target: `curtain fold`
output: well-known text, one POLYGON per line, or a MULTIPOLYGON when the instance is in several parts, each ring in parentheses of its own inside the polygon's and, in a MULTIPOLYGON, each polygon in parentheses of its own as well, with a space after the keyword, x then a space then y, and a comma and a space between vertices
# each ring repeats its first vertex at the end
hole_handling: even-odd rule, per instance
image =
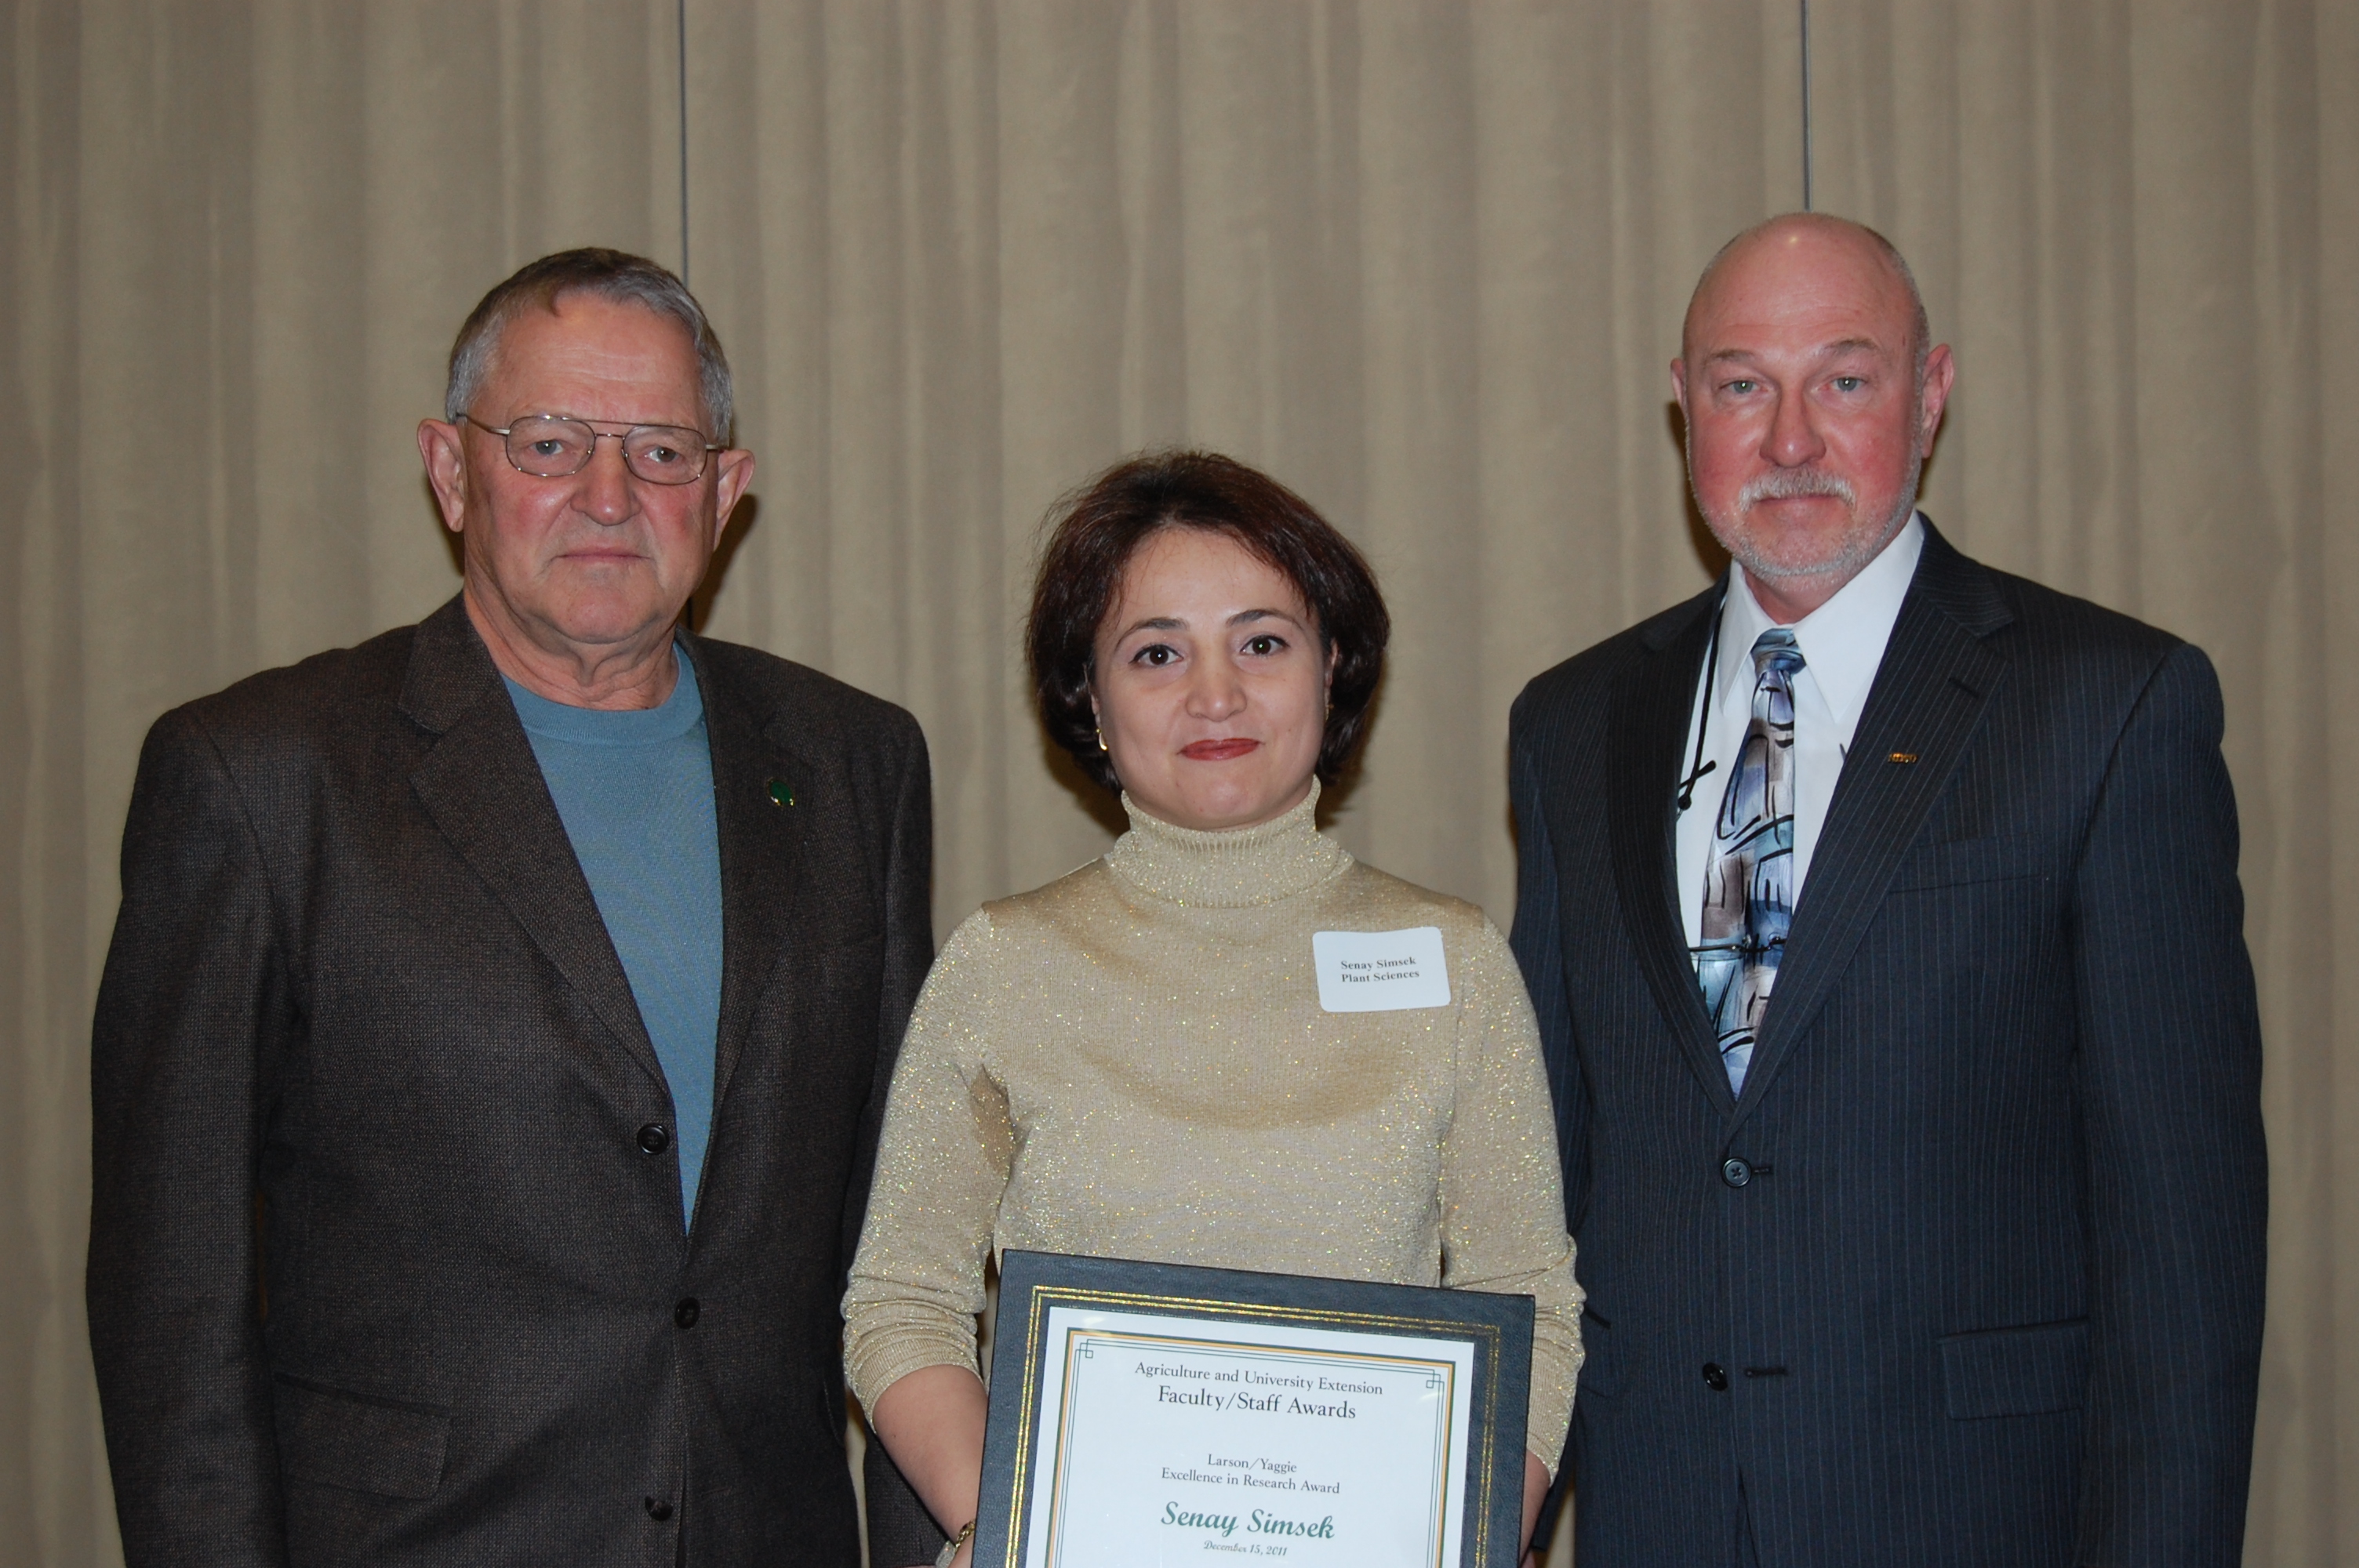
MULTIPOLYGON (((1504 775, 1506 706, 1531 674, 1701 586, 1720 563, 1687 503, 1667 370, 1694 276, 1729 233, 1801 198, 1799 29, 1791 0, 782 0, 687 5, 689 233, 680 232, 680 60, 669 0, 0 0, 0 408, 15 438, 0 482, 8 610, 0 641, 0 1564, 117 1560, 82 1316, 89 1008, 116 901, 114 855, 140 736, 160 710, 253 671, 419 617, 457 582, 414 452, 457 323, 485 287, 536 254, 592 242, 688 262, 734 362, 756 480, 697 613, 708 630, 814 664, 916 711, 937 769, 937 928, 1094 855, 1116 816, 1040 738, 1025 687, 1018 628, 1044 510, 1127 450, 1201 442, 1269 468, 1368 550, 1397 612, 1397 647, 1364 763, 1332 814, 1355 853, 1510 918, 1514 864, 1504 775)), ((2320 1566, 2359 1555, 2359 1217, 2351 1208, 2359 1001, 2334 957, 2359 939, 2359 833, 2338 830, 2359 772, 2359 680, 2330 635, 2359 619, 2359 500, 2331 476, 2330 376, 2359 352, 2359 6, 2351 0, 1820 0, 1810 8, 1816 204, 1876 224, 1908 254, 1962 372, 1925 505, 1969 552, 2187 634, 2220 666, 2266 1031, 2274 1182, 2272 1293, 2248 1559, 2320 1566)))

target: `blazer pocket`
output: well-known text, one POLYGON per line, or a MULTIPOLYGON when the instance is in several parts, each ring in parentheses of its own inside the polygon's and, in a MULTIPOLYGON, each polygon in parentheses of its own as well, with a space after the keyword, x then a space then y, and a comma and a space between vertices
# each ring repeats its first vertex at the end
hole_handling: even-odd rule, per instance
POLYGON ((2083 1407, 2090 1359, 2087 1320, 2077 1320, 1953 1335, 1940 1339, 1947 1415, 1955 1421, 2074 1411, 2083 1407))
POLYGON ((275 1378, 274 1406, 281 1469, 290 1478, 391 1498, 415 1499, 431 1497, 439 1487, 446 1459, 451 1412, 445 1408, 342 1390, 281 1373, 275 1378))
POLYGON ((2024 835, 1959 839, 1923 845, 1910 850, 1902 860, 1888 888, 1891 892, 1947 887, 2033 876, 2042 874, 2038 840, 2024 835))

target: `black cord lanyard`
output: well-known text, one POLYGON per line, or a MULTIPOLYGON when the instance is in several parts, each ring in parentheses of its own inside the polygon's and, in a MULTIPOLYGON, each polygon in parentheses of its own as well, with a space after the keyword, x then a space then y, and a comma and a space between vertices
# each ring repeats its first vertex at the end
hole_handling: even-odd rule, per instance
POLYGON ((1722 595, 1713 607, 1704 682, 1696 707, 1694 751, 1690 772, 1680 782, 1676 798, 1679 812, 1683 814, 1691 807, 1694 786, 1705 774, 1716 770, 1716 762, 1706 762, 1702 757, 1716 682, 1717 656, 1726 598, 1727 576, 1723 576, 1722 595))

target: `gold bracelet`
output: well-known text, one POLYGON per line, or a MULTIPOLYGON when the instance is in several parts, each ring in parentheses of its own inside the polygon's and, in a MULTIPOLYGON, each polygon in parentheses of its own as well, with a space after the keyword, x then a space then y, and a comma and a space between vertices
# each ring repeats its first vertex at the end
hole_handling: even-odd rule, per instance
POLYGON ((972 1519, 950 1538, 936 1560, 935 1568, 948 1568, 955 1558, 960 1549, 971 1540, 975 1530, 976 1521, 972 1519))

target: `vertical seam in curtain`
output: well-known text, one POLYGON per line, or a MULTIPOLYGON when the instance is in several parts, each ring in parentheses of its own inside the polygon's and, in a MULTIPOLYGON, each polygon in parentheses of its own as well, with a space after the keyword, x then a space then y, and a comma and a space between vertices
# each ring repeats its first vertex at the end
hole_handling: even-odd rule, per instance
POLYGON ((1802 211, 1813 211, 1810 104, 1810 45, 1809 0, 1799 0, 1799 61, 1800 81, 1799 109, 1800 125, 1802 211))
POLYGON ((678 120, 679 205, 680 279, 684 287, 690 286, 690 185, 688 70, 688 38, 686 19, 686 0, 676 0, 679 116, 678 120))

